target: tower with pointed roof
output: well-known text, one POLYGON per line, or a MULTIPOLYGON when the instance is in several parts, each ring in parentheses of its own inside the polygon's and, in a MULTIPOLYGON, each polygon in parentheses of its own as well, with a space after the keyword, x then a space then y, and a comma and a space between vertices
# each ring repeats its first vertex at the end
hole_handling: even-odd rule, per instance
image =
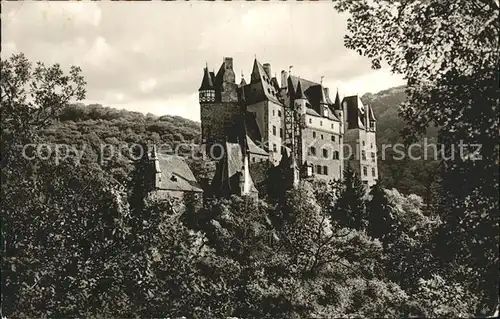
POLYGON ((199 93, 200 113, 201 121, 202 141, 205 145, 205 151, 209 158, 219 158, 223 152, 223 143, 228 142, 236 142, 238 139, 243 140, 243 135, 242 127, 243 116, 241 108, 239 90, 235 80, 235 74, 233 68, 233 59, 229 57, 224 58, 217 74, 208 71, 208 66, 205 67, 199 93))
POLYGON ((344 119, 345 126, 344 143, 349 146, 350 154, 346 155, 345 163, 350 165, 358 172, 361 179, 368 189, 377 183, 378 177, 378 154, 376 142, 376 119, 373 111, 370 105, 365 105, 361 100, 358 95, 354 95, 345 97, 342 102, 343 113, 345 114, 344 119))
POLYGON ((208 65, 204 68, 204 72, 202 82, 200 87, 198 91, 199 91, 199 98, 200 104, 208 103, 212 103, 215 102, 215 87, 213 81, 213 75, 211 75, 208 69, 208 65))

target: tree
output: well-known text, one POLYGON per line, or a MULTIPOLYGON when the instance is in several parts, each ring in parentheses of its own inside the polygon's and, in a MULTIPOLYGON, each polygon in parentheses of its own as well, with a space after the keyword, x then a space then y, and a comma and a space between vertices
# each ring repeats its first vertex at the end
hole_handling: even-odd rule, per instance
POLYGON ((2 75, 0 81, 1 91, 0 95, 1 133, 1 159, 2 167, 5 166, 13 147, 33 140, 39 131, 53 122, 62 109, 73 99, 80 100, 85 99, 85 82, 79 67, 74 66, 70 68, 69 74, 65 75, 58 63, 48 67, 39 61, 34 68, 32 64, 22 53, 14 55, 7 60, 0 60, 0 71, 2 75))
POLYGON ((365 212, 366 214, 365 207, 364 198, 366 194, 365 192, 365 188, 358 175, 350 165, 345 168, 344 174, 343 187, 332 213, 332 219, 338 223, 343 227, 351 228, 359 230, 364 229, 366 225, 365 212))
POLYGON ((380 182, 373 186, 372 190, 370 191, 371 199, 367 204, 367 232, 369 236, 380 239, 383 243, 385 238, 393 232, 394 228, 394 222, 393 217, 391 214, 391 207, 389 206, 389 202, 385 192, 380 182))
POLYGON ((445 221, 439 241, 444 244, 437 248, 443 265, 449 265, 457 278, 470 278, 468 288, 483 296, 480 305, 489 310, 496 301, 499 275, 498 268, 499 219, 498 176, 498 102, 499 90, 498 83, 499 35, 500 25, 498 1, 486 0, 469 1, 465 0, 396 1, 388 0, 362 1, 340 0, 335 3, 336 10, 351 12, 345 46, 371 59, 374 68, 380 68, 383 61, 387 62, 393 72, 403 75, 407 82, 407 100, 402 106, 401 116, 409 123, 409 129, 404 132, 410 142, 432 124, 438 127, 439 142, 445 149, 447 160, 441 159, 442 190, 443 194, 439 211, 445 221), (477 154, 483 160, 473 160, 474 145, 482 145, 477 154), (458 148, 461 143, 467 145, 464 156, 458 148), (471 269, 465 273, 458 273, 453 269, 471 269))
POLYGON ((29 160, 20 157, 1 170, 8 184, 2 186, 2 198, 1 213, 3 221, 2 236, 2 309, 7 317, 60 317, 83 316, 100 312, 112 316, 119 316, 127 307, 127 297, 124 293, 124 281, 127 276, 121 264, 127 256, 124 252, 128 241, 130 216, 124 188, 95 166, 79 165, 69 161, 55 165, 53 161, 29 160))

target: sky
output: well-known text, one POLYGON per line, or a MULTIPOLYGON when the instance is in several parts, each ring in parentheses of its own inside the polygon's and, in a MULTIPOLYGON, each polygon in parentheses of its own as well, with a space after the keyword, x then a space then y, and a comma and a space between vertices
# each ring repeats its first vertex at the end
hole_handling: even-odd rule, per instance
POLYGON ((198 89, 200 85, 205 65, 217 71, 225 57, 232 57, 238 84, 243 74, 248 83, 255 56, 261 63, 270 63, 272 72, 278 75, 292 65, 292 74, 317 82, 324 76, 323 83, 332 93, 338 89, 341 95, 372 93, 404 83, 400 76, 391 74, 387 68, 372 70, 368 59, 343 46, 343 38, 346 32, 347 15, 341 15, 334 10, 331 2, 163 2, 111 2, 107 1, 51 2, 2 1, 2 59, 21 51, 32 61, 39 61, 49 64, 58 63, 67 71, 72 64, 80 66, 87 82, 87 98, 83 103, 94 103, 146 113, 176 115, 199 121, 198 89))

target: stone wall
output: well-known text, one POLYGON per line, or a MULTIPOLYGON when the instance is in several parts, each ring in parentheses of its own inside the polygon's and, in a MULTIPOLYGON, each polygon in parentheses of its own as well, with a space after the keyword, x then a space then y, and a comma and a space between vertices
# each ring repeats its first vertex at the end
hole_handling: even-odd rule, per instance
POLYGON ((226 139, 230 142, 235 142, 242 127, 241 109, 238 103, 212 103, 201 105, 201 120, 202 140, 206 141, 207 151, 207 155, 210 156, 210 147, 216 143, 223 143, 226 139))

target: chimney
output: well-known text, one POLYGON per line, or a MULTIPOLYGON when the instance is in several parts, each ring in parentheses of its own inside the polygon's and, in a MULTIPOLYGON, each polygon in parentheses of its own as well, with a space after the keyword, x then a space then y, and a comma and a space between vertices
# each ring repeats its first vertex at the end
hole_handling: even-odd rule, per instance
POLYGON ((327 99, 330 99, 329 90, 330 89, 326 87, 324 88, 325 96, 327 99))
POLYGON ((281 88, 286 88, 287 86, 288 73, 284 70, 282 70, 281 73, 281 88))
POLYGON ((271 65, 269 63, 265 63, 264 65, 263 63, 263 67, 268 77, 271 78, 271 65))
POLYGON ((232 70, 233 68, 233 58, 231 57, 225 57, 224 60, 225 65, 225 69, 229 69, 232 70))

